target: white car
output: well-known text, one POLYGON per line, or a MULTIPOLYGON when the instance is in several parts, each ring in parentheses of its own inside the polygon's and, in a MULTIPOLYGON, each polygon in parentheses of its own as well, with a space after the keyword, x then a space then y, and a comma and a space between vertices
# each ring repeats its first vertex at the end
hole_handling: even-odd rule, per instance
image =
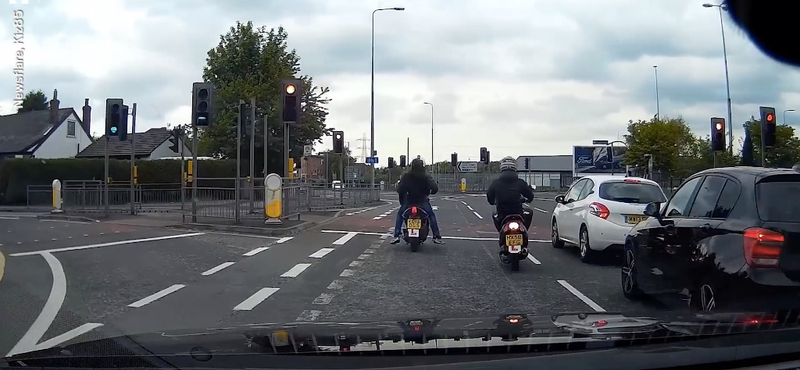
POLYGON ((566 244, 579 246, 581 261, 590 262, 597 253, 609 249, 622 249, 628 233, 634 225, 648 218, 644 213, 645 206, 651 202, 665 203, 667 199, 661 187, 654 181, 642 178, 605 175, 591 175, 580 178, 572 185, 565 195, 560 195, 555 198, 556 204, 551 220, 551 238, 553 247, 561 248, 566 244))

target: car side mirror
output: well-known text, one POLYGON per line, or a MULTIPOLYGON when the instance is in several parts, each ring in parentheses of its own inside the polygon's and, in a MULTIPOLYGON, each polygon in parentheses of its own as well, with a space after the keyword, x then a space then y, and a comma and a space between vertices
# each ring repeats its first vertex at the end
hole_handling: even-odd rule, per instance
POLYGON ((654 217, 660 220, 661 219, 660 210, 660 204, 657 202, 652 202, 647 204, 645 208, 643 214, 652 217, 654 217))
POLYGON ((565 204, 565 199, 564 195, 559 195, 554 198, 555 202, 561 204, 565 204))

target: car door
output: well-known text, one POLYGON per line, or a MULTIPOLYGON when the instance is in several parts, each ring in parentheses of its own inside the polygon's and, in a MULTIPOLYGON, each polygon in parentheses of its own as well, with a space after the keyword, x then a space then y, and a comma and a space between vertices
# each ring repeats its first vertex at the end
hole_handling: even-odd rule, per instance
POLYGON ((558 222, 559 234, 567 241, 574 244, 578 241, 577 221, 573 218, 574 216, 575 203, 579 197, 583 189, 589 180, 585 178, 577 181, 568 192, 564 195, 564 203, 559 207, 558 222))
POLYGON ((641 234, 637 241, 638 278, 643 287, 651 294, 655 294, 674 291, 664 275, 670 267, 672 259, 671 254, 677 242, 676 222, 685 217, 693 201, 699 186, 703 180, 703 176, 698 176, 690 179, 683 184, 675 193, 664 208, 664 212, 660 220, 651 218, 648 222, 647 232, 641 234))
POLYGON ((570 210, 570 219, 572 220, 571 227, 574 231, 573 232, 577 239, 578 238, 581 224, 585 221, 588 211, 588 207, 591 202, 590 194, 592 194, 595 184, 592 179, 588 179, 577 198, 572 204, 572 208, 570 210))
POLYGON ((680 292, 691 285, 691 266, 698 255, 697 252, 707 244, 709 238, 713 236, 723 219, 714 218, 715 210, 728 178, 718 175, 707 175, 701 183, 685 217, 676 221, 676 242, 668 247, 664 259, 660 265, 664 272, 662 276, 664 283, 671 291, 680 292))

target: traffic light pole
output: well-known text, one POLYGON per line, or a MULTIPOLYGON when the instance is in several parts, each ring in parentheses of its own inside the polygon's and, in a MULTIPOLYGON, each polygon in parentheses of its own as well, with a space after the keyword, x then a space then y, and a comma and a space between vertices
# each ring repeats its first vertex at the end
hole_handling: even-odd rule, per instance
POLYGON ((765 131, 764 126, 767 123, 762 120, 761 125, 762 125, 761 134, 760 152, 761 154, 761 165, 762 167, 766 167, 766 155, 765 151, 766 145, 765 141, 766 141, 764 133, 765 131))
POLYGON ((137 108, 137 104, 133 102, 132 109, 132 113, 131 144, 130 167, 130 214, 135 216, 135 185, 134 181, 135 177, 135 144, 134 146, 135 138, 136 120, 137 108))
POLYGON ((255 130, 256 122, 255 118, 256 110, 255 112, 256 99, 252 97, 250 101, 251 103, 250 126, 250 154, 249 173, 250 181, 249 186, 250 210, 250 214, 254 214, 255 182, 254 172, 255 170, 255 165, 254 161, 255 155, 255 130))
POLYGON ((237 127, 236 134, 237 132, 236 149, 236 177, 234 193, 235 201, 234 214, 235 212, 235 223, 238 224, 240 219, 240 194, 241 162, 241 147, 242 125, 244 121, 243 117, 245 105, 244 100, 239 100, 237 123, 237 127))
POLYGON ((192 183, 192 222, 195 223, 197 222, 197 187, 199 168, 199 164, 197 160, 198 142, 198 128, 194 122, 192 125, 192 183))
POLYGON ((104 145, 104 176, 103 183, 104 195, 103 193, 104 201, 104 205, 105 218, 109 217, 110 212, 109 197, 109 138, 108 131, 105 136, 104 145))

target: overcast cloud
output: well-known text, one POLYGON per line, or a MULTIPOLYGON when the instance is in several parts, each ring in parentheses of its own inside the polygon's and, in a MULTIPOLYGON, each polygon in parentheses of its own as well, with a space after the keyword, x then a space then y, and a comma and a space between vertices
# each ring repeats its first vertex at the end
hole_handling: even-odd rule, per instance
MULTIPOLYGON (((79 113, 85 97, 94 105, 92 131, 102 133, 103 102, 106 97, 122 97, 139 105, 138 130, 188 122, 191 83, 200 79, 207 52, 237 20, 273 27, 284 26, 289 34, 289 43, 301 56, 303 73, 313 76, 318 84, 332 88, 328 126, 344 130, 351 147, 359 155, 362 135, 369 135, 370 81, 370 12, 377 7, 406 7, 405 11, 376 14, 376 146, 383 165, 386 157, 405 154, 406 137, 410 137, 412 155, 420 154, 428 161, 431 147, 431 110, 423 101, 434 103, 436 161, 447 160, 453 151, 462 159, 476 159, 481 145, 489 148, 494 159, 507 155, 569 154, 573 145, 590 144, 593 139, 614 139, 625 132, 628 120, 647 119, 656 114, 654 65, 658 65, 661 115, 684 116, 697 134, 707 134, 710 116, 726 117, 725 80, 718 10, 702 7, 703 0, 608 1, 564 0, 489 1, 485 0, 169 0, 81 0, 31 1, 25 5, 2 5, 6 9, 0 25, 0 82, 0 113, 13 113, 14 80, 11 72, 17 45, 13 45, 13 9, 22 9, 25 14, 25 90, 43 89, 49 97, 57 88, 62 106, 74 106, 79 113)), ((756 113, 759 105, 774 106, 779 112, 800 107, 800 73, 765 57, 726 19, 735 136, 741 136, 741 123, 756 113)), ((800 122, 800 114, 787 113, 788 123, 800 122)))

